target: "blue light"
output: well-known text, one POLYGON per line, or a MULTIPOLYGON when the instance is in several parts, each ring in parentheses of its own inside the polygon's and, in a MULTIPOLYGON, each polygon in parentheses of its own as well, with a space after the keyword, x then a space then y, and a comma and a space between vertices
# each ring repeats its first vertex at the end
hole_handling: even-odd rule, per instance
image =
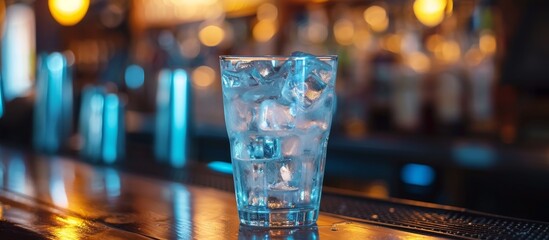
POLYGON ((155 150, 155 154, 158 159, 163 160, 169 159, 168 152, 169 144, 169 140, 170 102, 170 82, 172 78, 172 72, 169 70, 162 70, 159 75, 159 79, 156 100, 156 113, 155 150))
POLYGON ((187 137, 189 97, 189 80, 186 70, 178 69, 173 71, 169 70, 164 70, 160 71, 157 96, 156 128, 155 137, 155 157, 161 161, 165 161, 175 167, 182 167, 186 164, 187 150, 187 137))
POLYGON ((72 81, 65 57, 61 53, 55 52, 49 55, 43 54, 39 55, 36 85, 36 91, 34 109, 34 128, 33 141, 35 148, 42 151, 53 152, 57 151, 65 142, 72 132, 72 81))
POLYGON ((2 74, 4 97, 8 101, 20 96, 26 94, 32 85, 33 73, 32 59, 35 54, 35 42, 34 33, 35 35, 34 14, 33 9, 24 4, 14 4, 6 9, 5 26, 5 32, 2 40, 2 74))
POLYGON ((403 182, 408 184, 422 186, 428 186, 432 184, 434 180, 435 176, 435 172, 433 168, 429 166, 421 164, 407 164, 402 167, 401 173, 401 177, 403 182))
POLYGON ((145 76, 143 68, 138 65, 133 64, 135 65, 130 65, 126 68, 125 73, 125 80, 126 86, 132 89, 136 89, 142 86, 143 85, 145 76))
POLYGON ((0 188, 4 188, 4 167, 3 162, 0 162, 0 188))
POLYGON ((105 183, 107 194, 110 197, 116 197, 120 195, 121 181, 118 172, 114 169, 110 168, 106 168, 108 169, 105 169, 105 183))
POLYGON ((52 201, 56 206, 63 207, 68 207, 68 200, 65 187, 64 178, 63 180, 64 173, 62 164, 59 160, 55 160, 51 162, 50 189, 50 194, 52 201))
POLYGON ((175 231, 177 235, 177 239, 192 239, 192 235, 191 222, 192 222, 191 215, 191 198, 190 194, 187 189, 183 186, 179 184, 172 184, 171 188, 173 195, 173 211, 175 231))
POLYGON ((186 148, 187 112, 188 103, 187 102, 187 85, 188 77, 186 71, 181 69, 176 69, 173 74, 173 86, 171 95, 172 95, 173 102, 171 111, 173 114, 173 122, 171 134, 171 161, 173 166, 178 167, 184 166, 185 162, 186 148))
MULTIPOLYGON (((0 119, 3 115, 3 103, 2 90, 1 83, 0 85, 0 119)), ((1 77, 0 80, 1 82, 1 77)))
POLYGON ((119 100, 117 94, 108 94, 105 96, 104 117, 104 136, 103 149, 103 158, 106 163, 111 164, 116 160, 117 156, 118 141, 118 137, 119 111, 119 100))
POLYGON ((8 179, 7 180, 7 188, 12 191, 17 193, 26 194, 25 188, 26 178, 25 180, 26 172, 26 168, 21 157, 19 156, 15 156, 11 158, 8 164, 7 175, 8 179))
POLYGON ((453 154, 454 160, 461 165, 473 168, 487 168, 493 166, 496 162, 496 154, 491 147, 475 144, 467 144, 463 145, 454 147, 453 154))
POLYGON ((60 146, 62 140, 60 135, 61 131, 59 128, 66 127, 60 125, 62 114, 61 110, 62 105, 63 83, 64 71, 66 64, 63 55, 57 52, 50 54, 47 58, 47 65, 49 76, 47 79, 47 87, 45 95, 47 105, 46 108, 47 109, 46 116, 41 116, 46 118, 44 129, 46 131, 44 142, 42 143, 45 150, 52 152, 57 150, 60 146))
POLYGON ((224 162, 220 161, 215 161, 208 163, 207 167, 208 166, 211 169, 217 172, 228 174, 232 174, 233 173, 233 169, 231 163, 224 162))

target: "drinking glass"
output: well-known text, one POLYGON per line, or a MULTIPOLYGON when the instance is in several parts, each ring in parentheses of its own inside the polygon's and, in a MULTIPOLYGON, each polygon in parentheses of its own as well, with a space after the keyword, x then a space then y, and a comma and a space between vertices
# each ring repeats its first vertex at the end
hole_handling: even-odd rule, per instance
POLYGON ((332 118, 336 103, 335 87, 337 64, 337 56, 315 56, 300 52, 287 57, 273 56, 220 56, 220 62, 226 126, 230 141, 233 172, 237 205, 240 221, 243 225, 266 227, 288 227, 313 225, 317 220, 322 187, 327 144, 332 118))

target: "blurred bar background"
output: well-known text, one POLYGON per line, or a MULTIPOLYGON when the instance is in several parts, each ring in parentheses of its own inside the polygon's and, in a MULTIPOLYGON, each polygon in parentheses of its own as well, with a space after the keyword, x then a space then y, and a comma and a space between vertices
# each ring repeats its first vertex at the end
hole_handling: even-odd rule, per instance
MULTIPOLYGON (((511 216, 549 221, 549 177, 549 19, 547 4, 542 1, 482 0, 387 0, 383 1, 357 0, 69 0, 0 0, 0 19, 2 23, 0 101, 0 144, 52 154, 79 156, 92 162, 122 166, 133 163, 182 167, 189 161, 211 163, 212 168, 226 171, 230 156, 224 121, 218 57, 223 54, 246 55, 287 55, 294 51, 339 55, 337 87, 338 103, 329 145, 325 185, 363 192, 374 197, 394 197, 440 203, 511 216)), ((1 171, 21 168, 14 163, 1 171)))

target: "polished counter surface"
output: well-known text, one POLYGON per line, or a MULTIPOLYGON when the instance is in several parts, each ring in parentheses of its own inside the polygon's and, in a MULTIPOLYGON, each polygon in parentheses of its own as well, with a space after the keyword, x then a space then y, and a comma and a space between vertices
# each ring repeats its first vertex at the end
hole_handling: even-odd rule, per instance
POLYGON ((472 239, 549 239, 549 224, 486 214, 458 208, 418 202, 398 200, 375 199, 331 189, 324 189, 321 205, 321 213, 316 226, 302 228, 278 229, 250 228, 239 224, 230 174, 217 174, 200 164, 192 164, 184 169, 153 168, 159 164, 141 165, 128 163, 112 167, 86 163, 77 158, 73 159, 56 156, 47 156, 24 151, 0 147, 0 239, 248 239, 432 239, 449 238, 472 239), (142 172, 157 172, 148 176, 142 172), (134 169, 148 170, 139 172, 134 169))
POLYGON ((233 194, 212 188, 160 180, 120 171, 110 167, 95 166, 69 159, 33 155, 6 149, 0 149, 0 231, 1 239, 179 239, 375 239, 429 239, 434 237, 354 221, 337 215, 322 213, 315 227, 288 229, 262 229, 240 226, 233 194))

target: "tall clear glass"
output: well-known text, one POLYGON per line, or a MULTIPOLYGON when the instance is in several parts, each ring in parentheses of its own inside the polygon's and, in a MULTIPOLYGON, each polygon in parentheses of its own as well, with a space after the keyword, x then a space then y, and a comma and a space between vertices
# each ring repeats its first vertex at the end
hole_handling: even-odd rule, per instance
POLYGON ((289 57, 267 56, 221 56, 220 61, 224 102, 224 111, 227 130, 230 141, 236 198, 240 221, 244 225, 267 227, 287 227, 312 225, 317 221, 323 178, 327 143, 336 102, 335 87, 337 64, 337 56, 315 56, 298 52, 289 57))

